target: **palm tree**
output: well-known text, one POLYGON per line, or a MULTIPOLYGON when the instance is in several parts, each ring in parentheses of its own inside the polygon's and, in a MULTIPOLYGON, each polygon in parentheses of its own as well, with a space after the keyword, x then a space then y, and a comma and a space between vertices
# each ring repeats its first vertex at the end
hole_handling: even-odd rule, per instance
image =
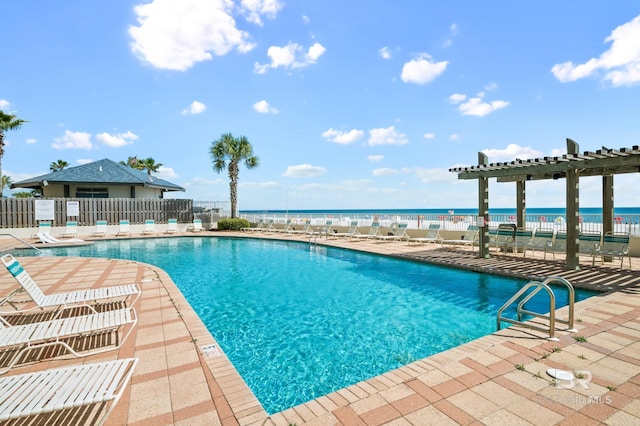
POLYGON ((234 138, 231 133, 225 133, 217 140, 211 142, 210 153, 213 163, 213 170, 219 173, 227 169, 230 180, 230 190, 231 218, 236 218, 237 198, 237 191, 239 168, 239 163, 244 160, 245 166, 249 169, 259 166, 259 157, 255 156, 253 152, 253 147, 245 136, 234 138))
POLYGON ((52 162, 50 165, 50 171, 54 172, 63 170, 65 168, 69 166, 69 163, 63 160, 57 160, 56 162, 52 162))
POLYGON ((159 163, 155 163, 154 159, 150 157, 147 158, 139 161, 143 166, 142 170, 146 169, 148 174, 151 175, 152 172, 157 172, 162 165, 163 167, 163 164, 159 163))
POLYGON ((21 127, 26 121, 21 119, 18 119, 15 115, 7 114, 0 110, 0 176, 2 176, 2 160, 4 153, 4 135, 5 131, 11 130, 15 130, 21 127))
POLYGON ((129 156, 126 161, 120 161, 120 164, 124 165, 137 170, 143 170, 145 167, 143 162, 135 156, 129 156))
POLYGON ((0 198, 4 197, 3 196, 3 191, 5 186, 8 187, 13 183, 11 177, 6 175, 3 175, 0 184, 0 198))

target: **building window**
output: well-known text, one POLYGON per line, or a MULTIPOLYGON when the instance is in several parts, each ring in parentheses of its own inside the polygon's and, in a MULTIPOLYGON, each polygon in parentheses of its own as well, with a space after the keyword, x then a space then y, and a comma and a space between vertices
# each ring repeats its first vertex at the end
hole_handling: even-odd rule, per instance
POLYGON ((108 198, 108 188, 83 188, 79 187, 76 191, 76 198, 108 198))

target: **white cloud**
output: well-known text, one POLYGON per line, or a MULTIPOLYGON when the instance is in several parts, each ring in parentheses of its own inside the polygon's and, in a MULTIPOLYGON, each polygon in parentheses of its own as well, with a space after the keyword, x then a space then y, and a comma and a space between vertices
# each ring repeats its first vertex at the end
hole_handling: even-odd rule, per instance
POLYGON ((391 126, 387 128, 378 128, 370 130, 369 133, 370 136, 368 142, 368 146, 385 145, 385 144, 392 145, 403 145, 409 142, 405 134, 403 134, 397 131, 394 126, 391 126))
POLYGON ((448 139, 450 140, 448 141, 456 141, 460 139, 460 136, 461 135, 453 133, 455 134, 451 134, 448 139))
POLYGON ((476 97, 467 99, 466 95, 457 93, 450 96, 448 101, 453 104, 458 104, 458 110, 463 115, 468 115, 480 117, 487 115, 496 110, 501 109, 509 105, 508 101, 499 100, 490 102, 483 102, 484 92, 480 92, 476 97))
POLYGON ((367 158, 368 161, 373 162, 379 162, 383 160, 384 158, 384 156, 382 155, 369 155, 367 158))
MULTIPOLYGON (((37 173, 17 173, 4 169, 2 171, 3 175, 9 176, 13 182, 17 182, 35 177, 40 175, 49 173, 49 171, 37 173)), ((24 191, 24 189, 19 189, 19 188, 15 191, 24 191)), ((5 185, 5 191, 9 190, 5 185)), ((6 191, 5 194, 6 196, 6 191)))
POLYGON ((192 67, 195 63, 212 59, 213 55, 221 56, 225 55, 235 48, 244 53, 256 46, 248 41, 249 34, 238 29, 232 16, 233 2, 226 0, 153 0, 149 3, 136 5, 134 9, 139 26, 129 26, 129 34, 132 38, 131 51, 142 60, 157 68, 184 71, 192 67))
POLYGON ((443 43, 443 47, 445 48, 449 48, 453 43, 453 41, 452 37, 454 37, 459 33, 459 29, 457 24, 456 23, 452 23, 449 28, 451 38, 447 38, 443 43))
POLYGON ((406 167, 404 167, 400 169, 388 168, 378 168, 373 170, 373 175, 376 176, 388 176, 397 175, 401 174, 406 175, 414 173, 416 171, 412 168, 406 167))
POLYGON ((101 133, 96 135, 96 140, 104 145, 115 148, 125 146, 130 144, 134 141, 138 139, 138 136, 129 131, 125 133, 120 133, 112 135, 106 132, 101 133))
POLYGON ((181 114, 184 115, 196 115, 201 113, 205 111, 207 107, 206 106, 205 104, 198 101, 193 101, 188 108, 182 110, 181 114))
POLYGON ((282 188, 282 185, 280 183, 273 181, 267 181, 265 182, 241 182, 239 185, 244 188, 255 188, 259 189, 272 188, 282 188))
POLYGON ((543 153, 530 147, 523 147, 517 144, 510 144, 504 149, 485 149, 481 151, 488 156, 490 162, 505 161, 512 161, 516 159, 529 159, 542 157, 543 153))
POLYGON ((247 17, 247 21, 262 26, 263 24, 261 17, 263 15, 271 19, 275 18, 278 12, 285 4, 277 0, 242 0, 240 6, 241 13, 247 17))
POLYGON ((379 55, 384 59, 391 59, 392 57, 392 55, 390 49, 386 46, 379 49, 379 55))
POLYGON ((554 76, 561 82, 572 82, 595 74, 599 71, 604 72, 603 80, 609 82, 615 87, 640 83, 640 15, 629 22, 615 28, 604 42, 611 42, 611 48, 604 52, 597 58, 592 58, 581 64, 574 64, 570 61, 554 65, 551 70, 554 76))
POLYGON ((492 82, 488 84, 483 88, 487 91, 489 91, 496 90, 498 87, 497 83, 493 82, 492 82))
POLYGON ((5 111, 10 111, 10 102, 4 99, 0 99, 0 110, 5 111))
POLYGON ((25 140, 25 143, 28 144, 34 144, 38 141, 34 138, 29 138, 25 140))
POLYGON ((406 83, 414 83, 420 85, 425 84, 433 80, 444 72, 448 63, 448 61, 434 62, 429 54, 421 54, 414 59, 404 64, 401 75, 402 81, 406 83))
POLYGON ((454 104, 459 103, 465 100, 466 99, 466 95, 465 94, 461 94, 455 93, 456 94, 452 94, 449 98, 449 102, 454 104))
POLYGON ((77 159, 76 162, 77 163, 80 165, 82 165, 90 163, 96 161, 92 159, 77 159))
POLYGON ((364 136, 364 132, 361 130, 353 129, 347 132, 336 130, 330 127, 330 129, 322 133, 322 137, 323 137, 329 141, 335 143, 345 145, 353 143, 360 139, 364 136))
POLYGON ((319 43, 314 43, 309 49, 307 55, 306 53, 305 59, 306 59, 303 66, 305 66, 311 63, 315 63, 319 57, 323 55, 326 50, 326 48, 319 43))
POLYGON ((319 166, 315 166, 307 164, 288 166, 286 170, 282 176, 299 178, 314 177, 319 176, 325 173, 326 169, 319 166))
POLYGON ((164 166, 160 166, 157 173, 156 172, 156 176, 162 179, 170 179, 177 178, 178 174, 175 172, 173 168, 164 166))
POLYGON ((305 67, 314 64, 317 60, 327 50, 319 43, 314 43, 305 53, 302 46, 295 43, 290 43, 282 47, 274 46, 268 47, 267 54, 272 61, 268 64, 260 64, 256 62, 254 65, 254 72, 260 74, 264 74, 270 69, 275 69, 281 67, 285 69, 293 69, 305 67))
POLYGON ((552 149, 550 153, 550 156, 555 157, 559 157, 565 154, 566 152, 566 150, 559 149, 555 148, 557 149, 552 149))
POLYGON ((448 169, 435 168, 431 169, 416 168, 415 173, 416 177, 424 184, 442 183, 449 183, 457 181, 457 175, 448 171, 448 169))
POLYGON ((302 15, 302 17, 303 23, 308 24, 309 24, 311 20, 310 19, 308 16, 304 15, 302 15))
POLYGON ((395 175, 401 172, 398 171, 398 170, 390 168, 378 168, 373 170, 372 174, 375 176, 388 176, 395 175))
POLYGON ((435 138, 435 134, 431 133, 425 133, 423 136, 425 139, 430 140, 434 139, 435 138))
POLYGON ((256 111, 263 114, 269 114, 267 113, 276 114, 279 112, 276 108, 273 108, 266 100, 262 100, 255 103, 254 102, 253 109, 256 111))
POLYGON ((73 132, 66 130, 64 135, 60 137, 54 139, 54 143, 52 145, 53 148, 58 150, 67 149, 82 149, 91 150, 93 146, 91 140, 91 136, 89 133, 81 132, 73 132))

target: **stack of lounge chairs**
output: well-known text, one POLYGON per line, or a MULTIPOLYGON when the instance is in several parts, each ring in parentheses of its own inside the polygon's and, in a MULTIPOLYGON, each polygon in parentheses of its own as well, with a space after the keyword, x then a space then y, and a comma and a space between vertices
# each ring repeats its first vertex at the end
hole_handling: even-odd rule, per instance
MULTIPOLYGON (((137 323, 137 316, 132 306, 141 294, 140 286, 133 284, 63 293, 45 294, 15 258, 10 253, 1 257, 2 262, 18 284, 17 288, 0 301, 0 350, 2 362, 0 375, 38 360, 43 356, 56 358, 61 355, 72 354, 78 358, 118 349, 124 344, 137 323), (119 308, 112 310, 96 310, 94 304, 102 301, 120 301, 119 308), (109 334, 115 334, 115 338, 98 338, 109 334), (125 303, 130 299, 129 307, 125 303)), ((96 410, 91 424, 102 424, 111 412, 126 389, 138 361, 135 357, 55 368, 21 374, 11 374, 0 378, 0 421, 10 420, 37 424, 65 422, 63 411, 85 409, 96 410)))

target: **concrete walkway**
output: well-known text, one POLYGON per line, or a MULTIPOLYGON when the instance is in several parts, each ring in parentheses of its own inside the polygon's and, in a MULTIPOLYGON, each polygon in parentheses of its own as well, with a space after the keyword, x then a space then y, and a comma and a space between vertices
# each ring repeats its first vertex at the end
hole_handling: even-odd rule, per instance
MULTIPOLYGON (((143 293, 136 307, 139 317, 137 329, 119 351, 79 359, 71 357, 56 358, 13 369, 10 374, 99 360, 136 356, 140 359, 129 388, 107 421, 107 425, 214 425, 218 424, 267 425, 322 425, 337 424, 352 425, 503 424, 542 425, 565 424, 640 424, 640 259, 633 259, 633 270, 624 270, 611 266, 591 268, 589 259, 583 259, 581 271, 564 271, 562 261, 543 261, 539 256, 494 254, 491 259, 478 259, 471 251, 433 246, 409 246, 405 243, 352 242, 340 239, 322 240, 318 243, 482 271, 527 278, 555 275, 563 276, 579 286, 611 290, 605 294, 576 304, 577 333, 557 332, 558 343, 543 339, 540 332, 512 327, 359 383, 269 417, 166 273, 154 266, 121 260, 55 257, 19 258, 25 268, 47 293, 135 282, 141 283, 143 293), (573 381, 555 381, 545 373, 550 367, 575 372, 573 381)), ((15 288, 15 282, 4 268, 0 273, 0 297, 15 288)), ((249 237, 293 239, 276 234, 206 233, 202 237, 223 235, 249 237)), ((567 316, 563 307, 558 316, 567 316)))

